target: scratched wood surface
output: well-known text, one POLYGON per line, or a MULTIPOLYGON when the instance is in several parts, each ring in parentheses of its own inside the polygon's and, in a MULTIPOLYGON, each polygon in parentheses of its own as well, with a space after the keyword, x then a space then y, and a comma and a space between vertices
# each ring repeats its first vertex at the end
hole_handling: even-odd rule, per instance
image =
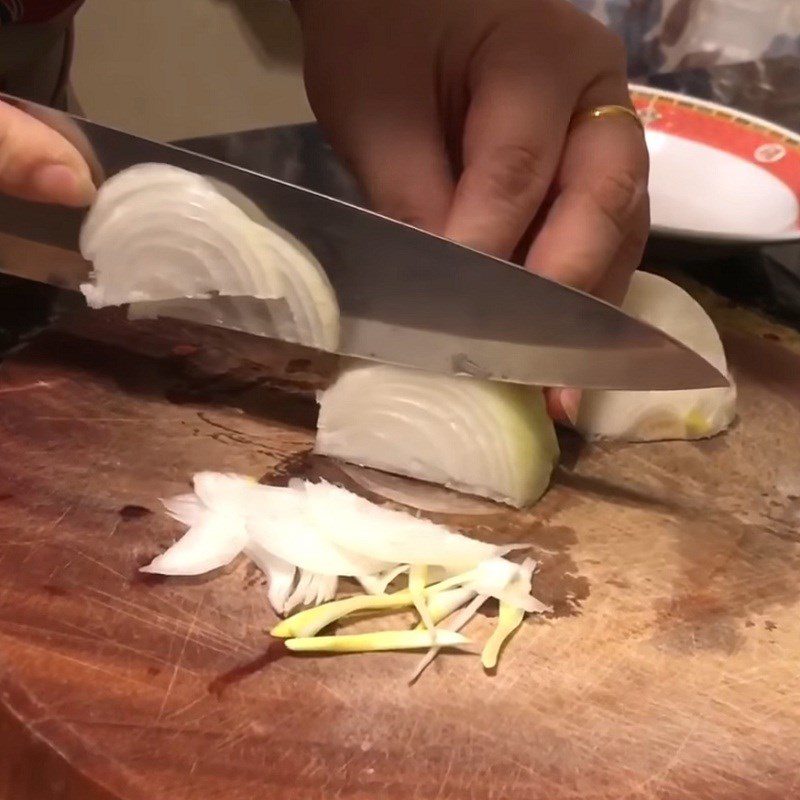
MULTIPOLYGON (((264 370, 209 345, 196 350, 170 335, 143 337, 132 355, 119 349, 120 325, 42 334, 0 369, 0 797, 139 800, 205 798, 422 798, 783 800, 800 796, 800 347, 794 334, 706 297, 725 335, 741 395, 739 421, 730 433, 711 442, 584 447, 566 438, 564 462, 547 497, 529 513, 495 511, 458 519, 484 537, 530 541, 543 566, 535 591, 557 609, 548 619, 529 619, 511 644, 496 676, 485 677, 473 657, 446 655, 411 689, 404 682, 417 656, 401 654, 275 660, 221 689, 220 677, 258 658, 267 645, 265 631, 273 622, 259 577, 243 563, 215 577, 147 583, 135 579, 135 567, 171 541, 180 529, 158 512, 157 498, 183 490, 194 471, 212 468, 278 478, 305 468, 302 456, 313 440, 314 403, 264 381, 264 370)), ((314 366, 279 353, 267 370, 303 384, 314 366)), ((470 629, 477 639, 487 635, 493 620, 481 616, 470 629)))

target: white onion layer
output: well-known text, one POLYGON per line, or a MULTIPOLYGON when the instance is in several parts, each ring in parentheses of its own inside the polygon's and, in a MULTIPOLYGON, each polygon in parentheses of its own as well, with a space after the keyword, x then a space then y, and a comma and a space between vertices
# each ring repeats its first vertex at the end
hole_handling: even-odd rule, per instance
POLYGON ((452 532, 443 526, 407 513, 379 506, 342 488, 326 482, 305 484, 305 497, 308 509, 318 527, 325 529, 328 539, 347 550, 387 562, 442 567, 453 572, 465 571, 496 555, 498 550, 495 546, 452 532))
POLYGON ((203 472, 194 477, 194 492, 165 501, 166 512, 189 528, 182 538, 141 571, 173 575, 197 575, 227 565, 242 552, 269 576, 269 600, 278 613, 286 613, 298 605, 316 605, 334 598, 339 576, 350 576, 376 586, 408 565, 419 579, 418 594, 424 597, 424 576, 430 567, 458 577, 448 579, 455 586, 465 586, 464 603, 476 592, 508 602, 526 611, 541 611, 545 608, 530 595, 533 561, 517 565, 501 557, 509 549, 474 540, 428 520, 376 505, 332 484, 292 481, 288 487, 268 487, 234 474, 203 472))
POLYGON ((468 378, 437 375, 410 369, 371 363, 355 363, 344 369, 332 386, 318 395, 320 410, 315 452, 348 462, 436 483, 471 494, 483 496, 519 507, 535 502, 544 493, 559 454, 555 432, 539 390, 468 378))
POLYGON ((329 350, 337 349, 339 334, 339 312, 335 294, 320 264, 306 247, 266 218, 251 202, 231 188, 207 178, 166 164, 140 164, 115 175, 102 186, 81 230, 80 244, 82 255, 93 263, 92 281, 80 287, 92 308, 129 303, 131 317, 167 316, 226 326, 329 350))
MULTIPOLYGON (((695 439, 711 437, 728 427, 735 417, 736 390, 731 381, 731 387, 694 390, 641 392, 617 391, 587 391, 583 394, 576 427, 588 439, 616 439, 630 441, 650 441, 672 439, 695 439)), ((699 354, 730 379, 723 345, 714 324, 699 304, 684 290, 662 277, 644 272, 635 272, 622 308, 629 314, 662 330, 699 354)))

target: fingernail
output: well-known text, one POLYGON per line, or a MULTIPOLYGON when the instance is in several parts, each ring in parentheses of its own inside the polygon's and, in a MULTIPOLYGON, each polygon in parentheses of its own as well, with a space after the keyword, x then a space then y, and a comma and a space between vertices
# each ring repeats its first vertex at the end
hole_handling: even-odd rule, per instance
POLYGON ((561 401, 561 405, 565 416, 574 429, 577 425, 578 421, 581 393, 576 390, 566 390, 562 392, 561 401))
POLYGON ((37 168, 31 177, 32 189, 41 200, 69 206, 83 207, 89 205, 92 201, 96 192, 96 188, 88 176, 79 174, 63 164, 46 164, 37 168))

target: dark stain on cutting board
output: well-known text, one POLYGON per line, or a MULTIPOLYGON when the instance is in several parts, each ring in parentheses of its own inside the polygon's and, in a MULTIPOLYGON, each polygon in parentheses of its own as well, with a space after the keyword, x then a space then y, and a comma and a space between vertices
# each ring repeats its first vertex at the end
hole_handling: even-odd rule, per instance
POLYGON ((150 508, 135 504, 128 504, 119 509, 118 514, 123 521, 128 521, 140 519, 153 513, 150 508))
POLYGON ((700 650, 711 650, 731 654, 742 645, 745 639, 741 626, 735 624, 730 604, 713 594, 700 592, 694 594, 688 593, 660 601, 655 604, 656 616, 654 639, 657 646, 671 648, 689 655, 700 650))

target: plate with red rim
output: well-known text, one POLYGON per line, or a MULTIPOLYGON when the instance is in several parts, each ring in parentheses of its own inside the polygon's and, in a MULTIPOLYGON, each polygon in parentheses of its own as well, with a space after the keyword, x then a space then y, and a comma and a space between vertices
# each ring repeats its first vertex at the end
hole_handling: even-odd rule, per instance
POLYGON ((800 134, 728 107, 675 93, 638 85, 630 85, 633 104, 644 124, 651 161, 650 187, 652 232, 666 236, 733 243, 738 242, 753 244, 800 241, 800 134))

